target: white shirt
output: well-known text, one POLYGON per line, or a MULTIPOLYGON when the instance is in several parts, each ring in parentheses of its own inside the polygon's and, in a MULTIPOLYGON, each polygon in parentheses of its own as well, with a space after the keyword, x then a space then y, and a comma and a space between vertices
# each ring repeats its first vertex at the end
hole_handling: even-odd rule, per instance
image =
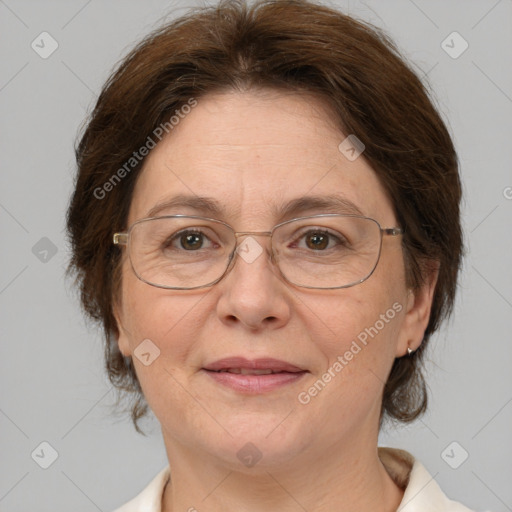
MULTIPOLYGON (((411 454, 403 450, 379 447, 379 457, 393 480, 398 486, 405 489, 403 498, 396 512, 472 512, 470 509, 459 503, 451 500, 444 494, 434 479, 420 462, 414 459, 411 454)), ((123 506, 113 512, 161 512, 161 505, 164 488, 170 478, 170 467, 165 467, 140 494, 123 506)))

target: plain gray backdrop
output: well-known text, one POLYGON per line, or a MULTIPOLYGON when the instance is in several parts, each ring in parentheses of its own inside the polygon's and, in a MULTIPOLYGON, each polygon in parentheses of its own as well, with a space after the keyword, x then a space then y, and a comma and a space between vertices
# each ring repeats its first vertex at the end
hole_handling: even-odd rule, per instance
MULTIPOLYGON (((0 375, 0 511, 5 512, 110 511, 139 492, 167 462, 157 421, 147 420, 148 438, 136 433, 127 418, 110 414, 114 394, 103 370, 102 339, 99 331, 84 320, 74 290, 64 274, 69 256, 64 229, 64 218, 75 172, 73 149, 76 133, 115 63, 165 16, 171 18, 184 13, 194 2, 89 0, 57 1, 0 0, 1 67, 0 74, 1 157, 0 220, 1 229, 0 322, 1 342, 0 375)), ((449 496, 477 510, 512 511, 512 340, 512 168, 512 66, 512 0, 419 0, 353 1, 332 0, 329 4, 386 29, 433 89, 440 109, 453 134, 460 157, 465 196, 463 220, 468 247, 454 317, 431 342, 427 369, 431 400, 429 412, 413 425, 383 431, 380 444, 405 448, 418 457, 449 496)))

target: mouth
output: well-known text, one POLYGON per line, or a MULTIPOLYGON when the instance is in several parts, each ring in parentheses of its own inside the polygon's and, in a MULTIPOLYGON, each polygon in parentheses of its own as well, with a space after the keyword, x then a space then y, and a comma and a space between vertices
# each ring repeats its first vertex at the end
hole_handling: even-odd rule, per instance
POLYGON ((216 361, 207 365, 202 369, 219 384, 245 394, 258 394, 271 391, 296 382, 304 376, 308 371, 290 363, 283 361, 269 358, 252 360, 239 357, 234 357, 216 361))
POLYGON ((276 371, 269 369, 260 369, 262 370, 243 368, 226 368, 228 369, 215 370, 211 370, 220 373, 226 372, 229 373, 245 375, 266 375, 278 373, 285 373, 281 371, 276 371))

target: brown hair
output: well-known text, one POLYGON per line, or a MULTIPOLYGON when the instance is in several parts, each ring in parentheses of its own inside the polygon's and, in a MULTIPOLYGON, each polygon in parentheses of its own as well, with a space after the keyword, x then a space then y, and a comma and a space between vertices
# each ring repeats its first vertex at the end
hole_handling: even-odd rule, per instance
POLYGON ((131 361, 120 353, 117 344, 118 332, 112 309, 119 282, 121 251, 112 244, 112 232, 125 228, 135 182, 144 160, 132 161, 133 152, 143 146, 154 131, 192 98, 198 98, 215 90, 265 87, 312 93, 330 103, 334 117, 345 134, 355 134, 366 145, 364 156, 373 168, 392 199, 399 224, 405 229, 403 248, 409 286, 414 289, 423 282, 434 262, 440 266, 430 319, 423 342, 413 356, 396 359, 384 389, 381 421, 386 416, 405 422, 413 420, 426 409, 427 397, 421 362, 430 336, 452 309, 462 251, 462 237, 459 216, 461 191, 457 158, 450 135, 421 81, 405 62, 392 42, 377 28, 324 6, 302 0, 263 0, 248 6, 241 0, 226 0, 215 7, 201 8, 156 30, 131 51, 105 84, 76 149, 78 174, 67 217, 67 226, 72 248, 69 270, 75 274, 80 287, 82 305, 87 313, 102 324, 106 340, 106 366, 110 380, 118 389, 132 393, 131 415, 134 425, 148 410, 131 361))

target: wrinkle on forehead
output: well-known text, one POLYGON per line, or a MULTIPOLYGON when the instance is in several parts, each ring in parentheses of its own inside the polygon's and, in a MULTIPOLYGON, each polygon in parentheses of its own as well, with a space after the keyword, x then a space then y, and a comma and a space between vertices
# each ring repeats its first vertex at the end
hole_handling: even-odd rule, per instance
POLYGON ((201 98, 197 105, 149 155, 134 195, 133 218, 139 218, 158 203, 177 194, 192 194, 217 198, 228 207, 231 218, 220 219, 230 222, 242 218, 248 222, 267 225, 276 219, 270 219, 275 213, 276 205, 306 195, 325 195, 337 193, 352 201, 362 211, 386 224, 390 223, 381 217, 392 215, 391 204, 375 173, 362 157, 350 162, 340 153, 338 146, 345 136, 334 127, 322 103, 313 98, 287 94, 283 96, 274 92, 267 96, 250 93, 218 94, 201 98))

